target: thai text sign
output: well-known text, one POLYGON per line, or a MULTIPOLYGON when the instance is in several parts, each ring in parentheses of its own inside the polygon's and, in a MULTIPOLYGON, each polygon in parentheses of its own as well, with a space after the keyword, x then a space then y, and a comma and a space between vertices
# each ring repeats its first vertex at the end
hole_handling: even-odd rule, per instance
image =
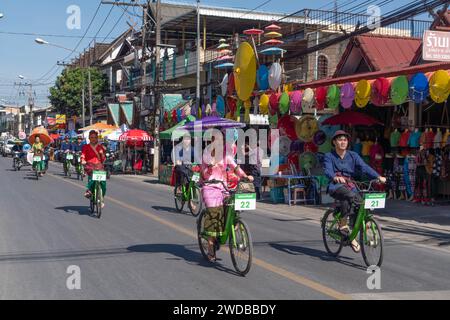
POLYGON ((426 30, 424 34, 423 43, 423 59, 429 61, 435 61, 450 62, 450 32, 446 32, 426 30))

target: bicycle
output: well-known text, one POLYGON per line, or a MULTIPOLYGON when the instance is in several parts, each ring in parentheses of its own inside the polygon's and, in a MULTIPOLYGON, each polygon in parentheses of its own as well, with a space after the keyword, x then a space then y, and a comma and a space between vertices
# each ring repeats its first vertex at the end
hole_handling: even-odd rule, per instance
POLYGON ((42 172, 40 166, 41 168, 41 163, 43 160, 42 156, 33 156, 33 168, 35 172, 36 180, 39 180, 39 176, 40 176, 42 172))
MULTIPOLYGON (((250 271, 253 251, 252 238, 247 224, 240 218, 240 211, 252 210, 256 209, 256 193, 238 193, 240 182, 235 190, 231 190, 221 181, 212 180, 207 182, 203 182, 204 185, 209 184, 216 184, 220 183, 224 186, 227 197, 224 202, 225 218, 225 226, 219 237, 215 238, 215 242, 213 248, 215 256, 221 245, 225 245, 228 240, 231 259, 234 267, 237 273, 244 277, 250 271), (240 259, 241 253, 244 261, 241 266, 240 259)), ((208 256, 208 239, 211 237, 204 229, 206 210, 203 210, 197 221, 197 229, 198 241, 202 255, 206 260, 211 262, 208 256)))
POLYGON ((174 193, 175 207, 178 212, 182 212, 183 209, 186 202, 188 202, 188 206, 192 215, 196 217, 199 215, 202 209, 202 198, 201 191, 198 184, 200 180, 200 172, 194 172, 191 168, 185 167, 191 174, 191 178, 188 185, 178 180, 185 180, 183 179, 177 179, 177 182, 175 184, 174 193))
POLYGON ((71 177, 71 165, 74 158, 74 156, 72 152, 68 152, 65 154, 64 167, 64 172, 65 176, 71 177))
POLYGON ((75 155, 76 158, 75 159, 76 161, 75 168, 77 175, 77 180, 79 180, 83 181, 85 173, 84 171, 84 167, 81 162, 81 152, 77 152, 75 155))
POLYGON ((90 206, 91 214, 95 214, 98 219, 100 219, 102 214, 102 204, 104 200, 101 186, 101 182, 106 181, 106 172, 101 170, 93 170, 92 173, 92 180, 94 181, 94 185, 90 199, 90 206))
POLYGON ((359 233, 359 239, 363 258, 366 265, 371 266, 375 265, 380 267, 383 261, 383 245, 384 241, 381 227, 370 212, 377 209, 382 209, 385 207, 386 195, 385 193, 374 192, 371 185, 379 180, 371 180, 366 188, 362 188, 368 183, 362 183, 354 182, 357 188, 358 192, 362 195, 363 203, 359 205, 357 216, 350 220, 349 226, 352 230, 348 236, 344 236, 339 229, 339 222, 341 218, 340 207, 338 206, 327 211, 324 215, 321 221, 323 242, 328 253, 336 257, 339 255, 343 247, 351 245, 352 241, 356 239, 359 233))

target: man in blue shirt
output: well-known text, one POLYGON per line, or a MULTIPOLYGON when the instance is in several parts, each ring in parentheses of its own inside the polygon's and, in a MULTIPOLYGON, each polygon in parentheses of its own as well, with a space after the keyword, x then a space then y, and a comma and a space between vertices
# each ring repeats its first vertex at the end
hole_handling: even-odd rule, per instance
POLYGON ((61 145, 61 158, 63 162, 64 172, 67 173, 67 166, 66 157, 67 153, 72 151, 72 144, 69 139, 69 137, 70 136, 66 135, 64 140, 62 144, 61 145))
POLYGON ((83 138, 81 137, 77 137, 77 141, 76 142, 72 144, 72 151, 76 153, 79 152, 81 153, 83 145, 84 145, 83 142, 83 138))
MULTIPOLYGON (((338 130, 332 138, 332 142, 335 147, 335 151, 327 153, 324 158, 324 168, 325 174, 330 181, 328 188, 328 193, 335 199, 341 201, 341 210, 342 218, 340 222, 340 229, 344 234, 348 234, 349 230, 347 223, 347 218, 351 211, 353 204, 360 204, 362 200, 355 186, 352 182, 359 172, 368 176, 372 179, 378 179, 382 183, 386 183, 386 178, 379 175, 376 171, 366 164, 362 158, 357 153, 348 150, 350 135, 344 131, 338 130)), ((356 240, 352 241, 352 249, 356 252, 360 252, 360 246, 356 240)))

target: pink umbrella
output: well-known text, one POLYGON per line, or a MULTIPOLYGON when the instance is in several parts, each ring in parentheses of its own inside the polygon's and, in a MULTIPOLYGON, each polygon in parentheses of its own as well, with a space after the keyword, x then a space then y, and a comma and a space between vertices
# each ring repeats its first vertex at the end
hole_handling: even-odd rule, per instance
POLYGON ((262 44, 265 45, 269 45, 271 46, 284 44, 285 43, 281 40, 275 39, 271 39, 266 41, 262 44))
POLYGON ((244 31, 243 33, 246 35, 260 35, 264 33, 264 31, 259 29, 253 28, 254 29, 249 29, 244 31))
POLYGON ((290 109, 292 113, 299 113, 302 111, 301 107, 302 95, 301 91, 294 91, 293 93, 292 91, 290 102, 290 109))
POLYGON ((220 57, 215 61, 221 61, 230 60, 234 59, 234 57, 229 55, 225 55, 220 57))
POLYGON ((277 31, 281 30, 281 27, 275 24, 272 24, 266 27, 265 28, 266 31, 277 31))
POLYGON ((137 129, 133 129, 128 131, 124 133, 119 137, 119 141, 129 141, 136 142, 149 141, 153 141, 153 137, 151 136, 145 131, 137 129))

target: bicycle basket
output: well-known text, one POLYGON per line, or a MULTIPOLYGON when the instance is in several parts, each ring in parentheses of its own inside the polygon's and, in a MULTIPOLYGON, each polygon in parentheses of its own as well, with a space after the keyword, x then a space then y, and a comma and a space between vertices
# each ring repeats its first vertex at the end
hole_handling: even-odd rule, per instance
POLYGON ((249 183, 248 182, 244 183, 239 183, 237 189, 237 193, 256 193, 255 188, 253 183, 249 183))

